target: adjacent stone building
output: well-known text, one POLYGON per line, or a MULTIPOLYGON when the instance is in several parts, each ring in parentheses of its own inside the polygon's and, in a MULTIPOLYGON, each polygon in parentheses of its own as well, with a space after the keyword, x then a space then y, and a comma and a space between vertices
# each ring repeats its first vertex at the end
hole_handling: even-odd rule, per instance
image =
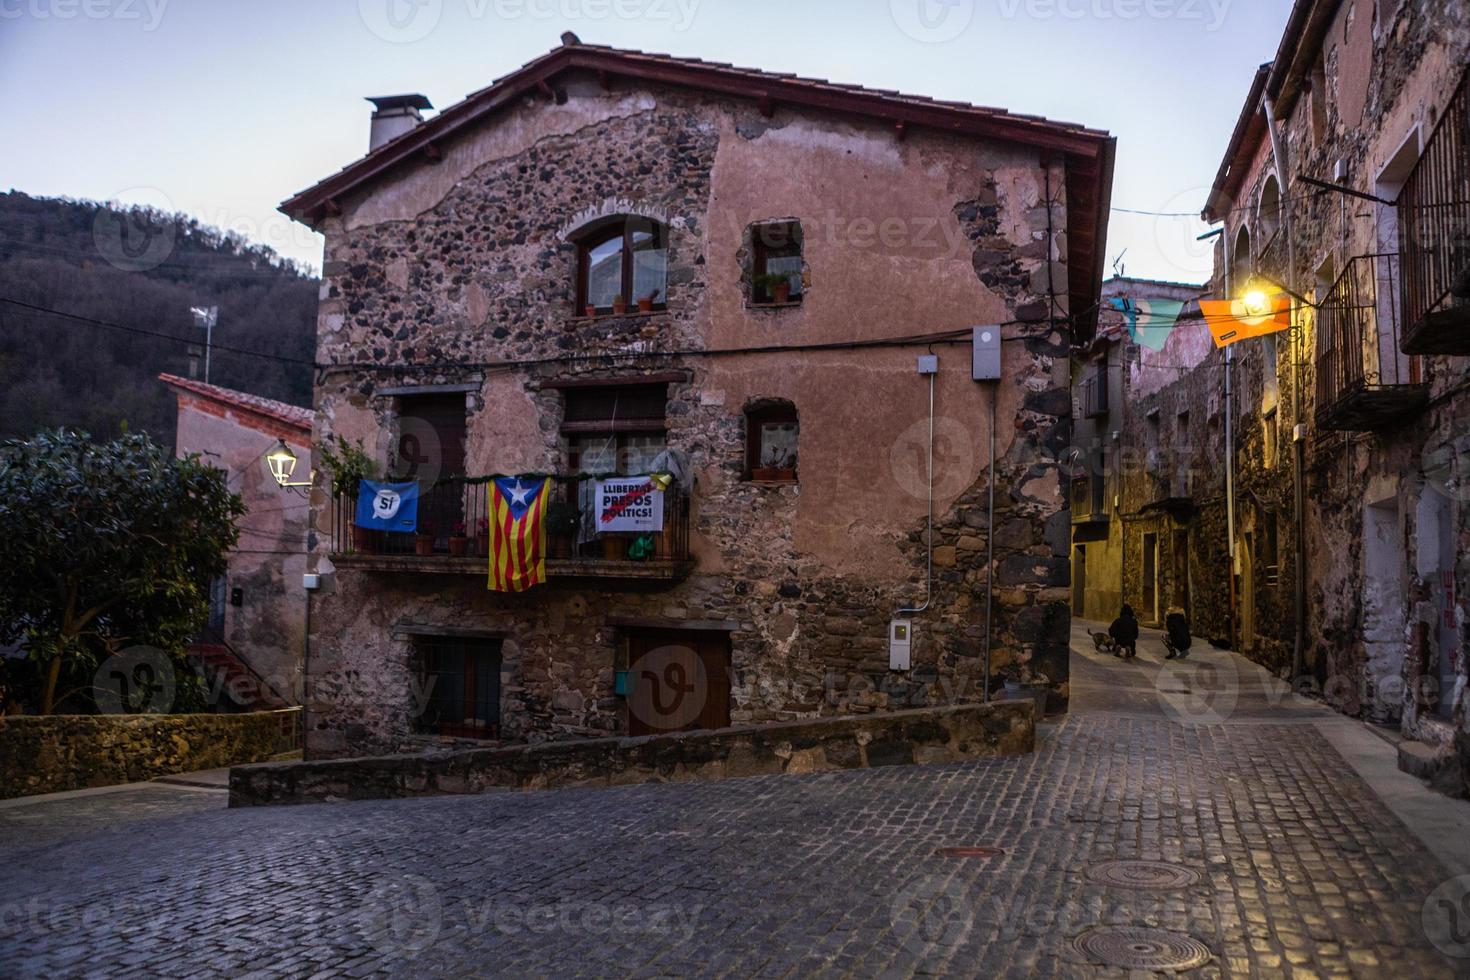
MULTIPOLYGON (((1224 494, 1219 468, 1210 466, 1211 438, 1220 416, 1219 396, 1195 405, 1199 368, 1209 360, 1214 348, 1196 303, 1206 286, 1119 276, 1104 282, 1098 328, 1091 342, 1079 345, 1074 355, 1074 443, 1071 453, 1072 578, 1074 614, 1091 620, 1110 622, 1127 602, 1145 625, 1157 626, 1168 609, 1178 607, 1202 623, 1207 602, 1194 603, 1192 581, 1207 582, 1211 573, 1207 558, 1188 559, 1209 543, 1194 525, 1198 511, 1214 493, 1224 494), (1141 344, 1123 313, 1112 306, 1114 299, 1130 301, 1132 310, 1160 299, 1184 304, 1182 318, 1160 345, 1141 344), (1200 565, 1191 575, 1187 561, 1196 559, 1200 565)), ((1144 331, 1163 331, 1144 317, 1144 331)))
POLYGON ((993 678, 1047 684, 1058 708, 1067 700, 1069 520, 1060 457, 1070 438, 1069 353, 1075 330, 1090 334, 1107 223, 1113 142, 1104 132, 993 110, 657 55, 583 45, 568 34, 563 46, 391 140, 282 207, 327 236, 318 346, 317 439, 358 440, 385 473, 420 480, 433 528, 413 549, 389 539, 352 553, 344 502, 319 481, 312 501, 323 590, 312 602, 310 755, 397 751, 442 738, 564 738, 791 719, 979 699, 987 638, 986 595, 995 597, 989 637, 993 678), (669 466, 689 472, 667 492, 666 526, 648 555, 614 536, 553 538, 549 584, 518 596, 487 591, 482 556, 483 474, 556 473, 558 500, 585 511, 577 475, 612 470, 631 475, 669 466), (988 325, 1004 339, 1002 381, 972 380, 972 326, 988 325), (890 671, 890 620, 912 621, 912 666, 890 671), (933 433, 933 538, 926 541, 933 433), (461 523, 470 543, 455 545, 445 532, 461 523), (919 373, 932 352, 938 374, 919 373))
POLYGON ((311 409, 187 378, 162 373, 158 378, 170 388, 177 399, 176 450, 180 456, 196 453, 226 473, 230 490, 241 495, 247 510, 239 522, 240 536, 229 556, 226 575, 212 583, 210 621, 190 648, 217 684, 221 707, 293 704, 301 687, 306 645, 306 597, 302 585, 307 566, 308 499, 303 493, 280 488, 266 466, 265 456, 281 441, 303 459, 311 454, 311 409))
MULTIPOLYGON (((1228 594, 1230 640, 1263 664, 1322 692, 1340 709, 1388 724, 1447 752, 1466 732, 1467 579, 1470 575, 1470 262, 1470 91, 1470 9, 1461 4, 1299 1, 1275 59, 1257 73, 1212 190, 1204 218, 1222 224, 1212 293, 1222 299, 1252 292, 1293 296, 1293 329, 1270 338, 1240 342, 1181 378, 1180 403, 1194 420, 1200 402, 1223 396, 1224 424, 1211 431, 1211 455, 1231 482, 1223 517, 1209 518, 1230 556, 1231 575, 1215 581, 1228 594)), ((1214 514, 1218 480, 1188 502, 1195 511, 1214 514)))

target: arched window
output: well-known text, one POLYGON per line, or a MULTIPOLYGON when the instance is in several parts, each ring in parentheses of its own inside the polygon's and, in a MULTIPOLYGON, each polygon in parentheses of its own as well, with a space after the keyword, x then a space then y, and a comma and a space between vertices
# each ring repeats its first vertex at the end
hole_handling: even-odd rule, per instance
POLYGON ((618 299, 630 306, 646 299, 653 309, 666 309, 668 232, 665 226, 651 219, 637 216, 617 216, 585 230, 576 240, 578 255, 577 309, 594 307, 598 313, 611 312, 618 299))
POLYGON ((1282 219, 1282 203, 1280 185, 1275 175, 1271 175, 1267 179, 1261 194, 1259 206, 1259 222, 1263 238, 1268 243, 1275 237, 1280 228, 1282 219))
POLYGON ((1237 291, 1244 287, 1251 277, 1253 269, 1253 259, 1251 233, 1248 225, 1241 225, 1234 240, 1231 257, 1231 288, 1237 291))

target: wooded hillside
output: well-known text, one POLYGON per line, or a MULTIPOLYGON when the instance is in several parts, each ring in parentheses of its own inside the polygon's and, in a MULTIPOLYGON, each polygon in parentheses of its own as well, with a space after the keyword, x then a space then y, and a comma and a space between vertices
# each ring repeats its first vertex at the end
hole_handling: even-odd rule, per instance
POLYGON ((99 438, 113 436, 123 422, 172 447, 174 436, 174 398, 156 378, 160 371, 189 375, 188 343, 204 343, 189 310, 193 306, 218 306, 209 381, 300 405, 310 405, 318 280, 266 248, 249 244, 183 216, 147 210, 122 211, 92 202, 39 198, 12 192, 0 195, 0 437, 29 436, 43 428, 65 426, 84 430, 99 438), (127 331, 32 310, 4 299, 127 327, 127 331), (220 347, 263 352, 296 361, 289 363, 229 352, 220 347))

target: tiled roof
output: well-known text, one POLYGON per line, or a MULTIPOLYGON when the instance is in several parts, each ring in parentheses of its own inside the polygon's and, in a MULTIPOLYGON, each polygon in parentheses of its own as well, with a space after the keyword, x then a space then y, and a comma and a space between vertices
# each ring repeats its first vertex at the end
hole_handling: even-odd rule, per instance
POLYGON ((425 122, 391 140, 280 205, 281 212, 311 223, 322 206, 463 126, 514 101, 522 93, 538 87, 560 71, 579 68, 609 75, 622 75, 767 100, 808 105, 840 112, 871 114, 918 126, 981 135, 1096 157, 1112 139, 1106 131, 1000 109, 806 77, 665 54, 574 42, 561 46, 472 93, 425 122))
POLYGON ((311 409, 252 394, 163 373, 158 376, 160 380, 174 388, 192 393, 219 403, 262 415, 301 431, 305 434, 310 434, 314 413, 311 409))

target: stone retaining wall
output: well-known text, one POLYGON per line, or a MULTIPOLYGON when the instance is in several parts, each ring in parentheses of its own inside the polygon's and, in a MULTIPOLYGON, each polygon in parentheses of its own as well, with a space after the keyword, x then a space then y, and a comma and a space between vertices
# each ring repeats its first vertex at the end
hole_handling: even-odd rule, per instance
POLYGON ((283 750, 283 733, 290 732, 301 709, 289 709, 241 714, 143 715, 65 715, 0 717, 0 799, 141 781, 169 774, 203 770, 266 760, 283 750))
POLYGON ((542 743, 538 745, 305 762, 241 766, 230 772, 230 806, 241 806, 476 793, 499 789, 536 789, 580 785, 614 785, 902 765, 947 763, 976 758, 1022 755, 1034 750, 1034 703, 1028 700, 768 725, 679 734, 542 743))

